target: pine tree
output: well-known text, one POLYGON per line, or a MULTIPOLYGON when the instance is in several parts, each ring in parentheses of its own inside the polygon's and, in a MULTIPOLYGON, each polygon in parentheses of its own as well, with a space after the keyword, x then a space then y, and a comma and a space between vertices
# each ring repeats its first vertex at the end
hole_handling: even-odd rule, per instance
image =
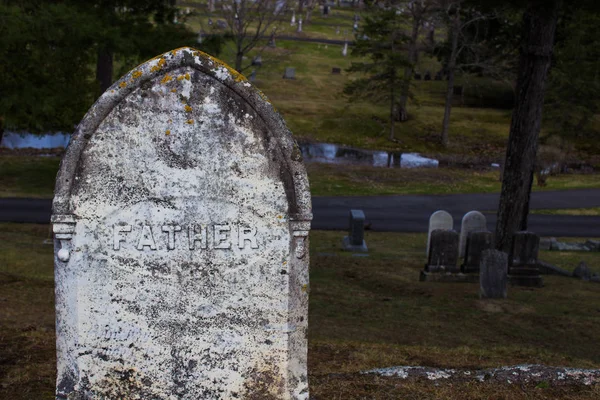
POLYGON ((403 75, 402 70, 410 64, 404 48, 409 38, 403 31, 403 17, 397 14, 395 9, 386 10, 376 9, 367 16, 361 30, 358 33, 356 42, 352 52, 353 56, 362 57, 370 61, 352 62, 351 66, 347 71, 353 73, 359 73, 363 76, 349 82, 344 89, 344 93, 349 96, 351 100, 355 100, 367 98, 377 102, 386 102, 390 109, 390 123, 389 140, 395 140, 394 122, 398 119, 400 94, 406 82, 403 75))

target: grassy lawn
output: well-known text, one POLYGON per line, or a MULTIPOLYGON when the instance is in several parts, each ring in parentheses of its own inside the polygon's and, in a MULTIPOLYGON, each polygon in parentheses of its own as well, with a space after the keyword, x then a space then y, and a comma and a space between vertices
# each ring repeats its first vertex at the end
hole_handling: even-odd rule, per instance
MULTIPOLYGON (((418 274, 423 265, 425 234, 400 234, 367 232, 366 239, 370 249, 370 257, 354 257, 339 250, 344 232, 314 231, 311 235, 311 288, 309 326, 309 366, 311 393, 317 399, 415 399, 438 398, 467 399, 543 399, 558 398, 589 399, 598 398, 600 390, 597 386, 570 388, 553 387, 547 388, 480 383, 402 381, 355 374, 366 369, 402 365, 460 368, 481 368, 530 363, 600 369, 600 347, 593 345, 600 340, 600 285, 563 277, 545 277, 545 288, 538 289, 509 287, 507 300, 479 300, 477 284, 419 283, 418 274)), ((0 399, 52 399, 55 378, 52 246, 43 244, 49 233, 48 225, 0 224, 0 355, 0 399)), ((567 269, 573 269, 579 259, 585 259, 595 272, 600 272, 600 253, 542 252, 539 258, 567 269)))

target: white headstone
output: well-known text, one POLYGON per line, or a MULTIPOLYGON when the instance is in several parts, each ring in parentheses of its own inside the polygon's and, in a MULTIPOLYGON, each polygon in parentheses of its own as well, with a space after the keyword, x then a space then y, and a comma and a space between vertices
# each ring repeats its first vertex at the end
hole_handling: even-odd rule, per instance
POLYGON ((284 122, 263 95, 235 71, 214 58, 188 47, 161 55, 137 67, 110 87, 88 112, 73 135, 57 177, 52 220, 54 229, 58 360, 57 399, 235 399, 307 399, 308 233, 312 216, 308 182, 300 152, 284 122))
POLYGON ((297 23, 296 22, 295 12, 294 10, 291 20, 290 25, 293 26, 297 23))
POLYGON ((302 32, 302 18, 300 18, 298 22, 298 25, 297 32, 302 32))
POLYGON ((487 225, 485 216, 481 212, 475 211, 470 211, 464 215, 461 223, 461 227, 459 245, 459 258, 464 257, 465 253, 467 239, 470 232, 479 231, 487 231, 487 225))
POLYGON ((431 234, 434 230, 438 229, 449 230, 453 229, 453 219, 451 215, 447 212, 443 210, 438 210, 431 215, 429 221, 428 235, 427 240, 426 252, 427 260, 429 257, 429 250, 430 246, 431 234))
POLYGON ((348 43, 346 42, 345 41, 344 46, 342 52, 342 54, 344 57, 347 56, 348 48, 348 43))

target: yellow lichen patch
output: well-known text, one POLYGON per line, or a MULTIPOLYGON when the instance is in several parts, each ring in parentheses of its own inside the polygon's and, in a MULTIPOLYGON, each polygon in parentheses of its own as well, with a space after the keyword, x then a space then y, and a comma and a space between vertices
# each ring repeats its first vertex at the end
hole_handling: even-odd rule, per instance
POLYGON ((306 284, 302 285, 302 289, 301 287, 302 292, 307 292, 308 288, 308 286, 309 285, 306 284))
POLYGON ((207 55, 210 60, 215 64, 217 68, 220 66, 225 68, 226 69, 227 69, 232 76, 235 82, 240 82, 248 80, 240 73, 225 63, 209 55, 207 55))
POLYGON ((172 123, 172 119, 170 119, 169 118, 168 123, 172 123))
POLYGON ((181 75, 177 77, 177 80, 180 81, 184 79, 184 77, 185 76, 181 75))
POLYGON ((156 72, 161 70, 164 65, 166 64, 166 59, 165 61, 164 57, 161 57, 158 62, 157 65, 153 66, 151 69, 152 72, 156 72))
POLYGON ((111 89, 111 93, 114 93, 116 91, 112 90, 111 89))
POLYGON ((120 83, 119 86, 119 87, 124 88, 127 86, 127 82, 124 81, 120 83))
POLYGON ((135 70, 132 74, 133 79, 136 79, 142 76, 142 71, 138 70, 136 72, 135 70))
POLYGON ((285 261, 284 260, 283 265, 286 265, 287 263, 287 261, 285 261))
POLYGON ((172 56, 175 56, 178 50, 179 49, 176 49, 171 51, 172 56))
POLYGON ((188 125, 189 124, 193 124, 194 123, 193 119, 188 119, 190 120, 187 120, 188 125))
POLYGON ((168 74, 166 74, 161 81, 162 84, 164 84, 172 80, 172 77, 168 74))
POLYGON ((188 105, 184 105, 186 106, 184 107, 186 112, 190 112, 192 111, 192 107, 188 105))
POLYGON ((282 215, 278 215, 277 217, 278 219, 282 219, 284 217, 282 215))
POLYGON ((177 91, 177 89, 171 89, 172 94, 173 93, 176 93, 177 91))
POLYGON ((165 134, 168 135, 170 135, 171 131, 170 130, 166 130, 165 134))
POLYGON ((190 80, 190 74, 188 73, 185 74, 185 79, 188 80, 190 80))

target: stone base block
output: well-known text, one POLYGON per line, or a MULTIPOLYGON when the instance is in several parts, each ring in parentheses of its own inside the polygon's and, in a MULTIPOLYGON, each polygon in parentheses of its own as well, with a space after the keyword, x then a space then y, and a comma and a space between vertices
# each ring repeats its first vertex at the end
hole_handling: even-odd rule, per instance
POLYGON ((508 280, 510 285, 514 286, 535 287, 543 287, 543 280, 541 276, 537 275, 532 276, 524 275, 514 275, 510 274, 512 275, 508 275, 508 280))
POLYGON ((460 283, 479 283, 479 275, 471 274, 455 273, 433 272, 421 271, 419 280, 423 282, 437 282, 460 283))
POLYGON ((363 239, 362 245, 355 245, 351 244, 350 238, 347 236, 343 238, 343 249, 344 251, 357 252, 368 252, 368 249, 365 241, 363 239))

